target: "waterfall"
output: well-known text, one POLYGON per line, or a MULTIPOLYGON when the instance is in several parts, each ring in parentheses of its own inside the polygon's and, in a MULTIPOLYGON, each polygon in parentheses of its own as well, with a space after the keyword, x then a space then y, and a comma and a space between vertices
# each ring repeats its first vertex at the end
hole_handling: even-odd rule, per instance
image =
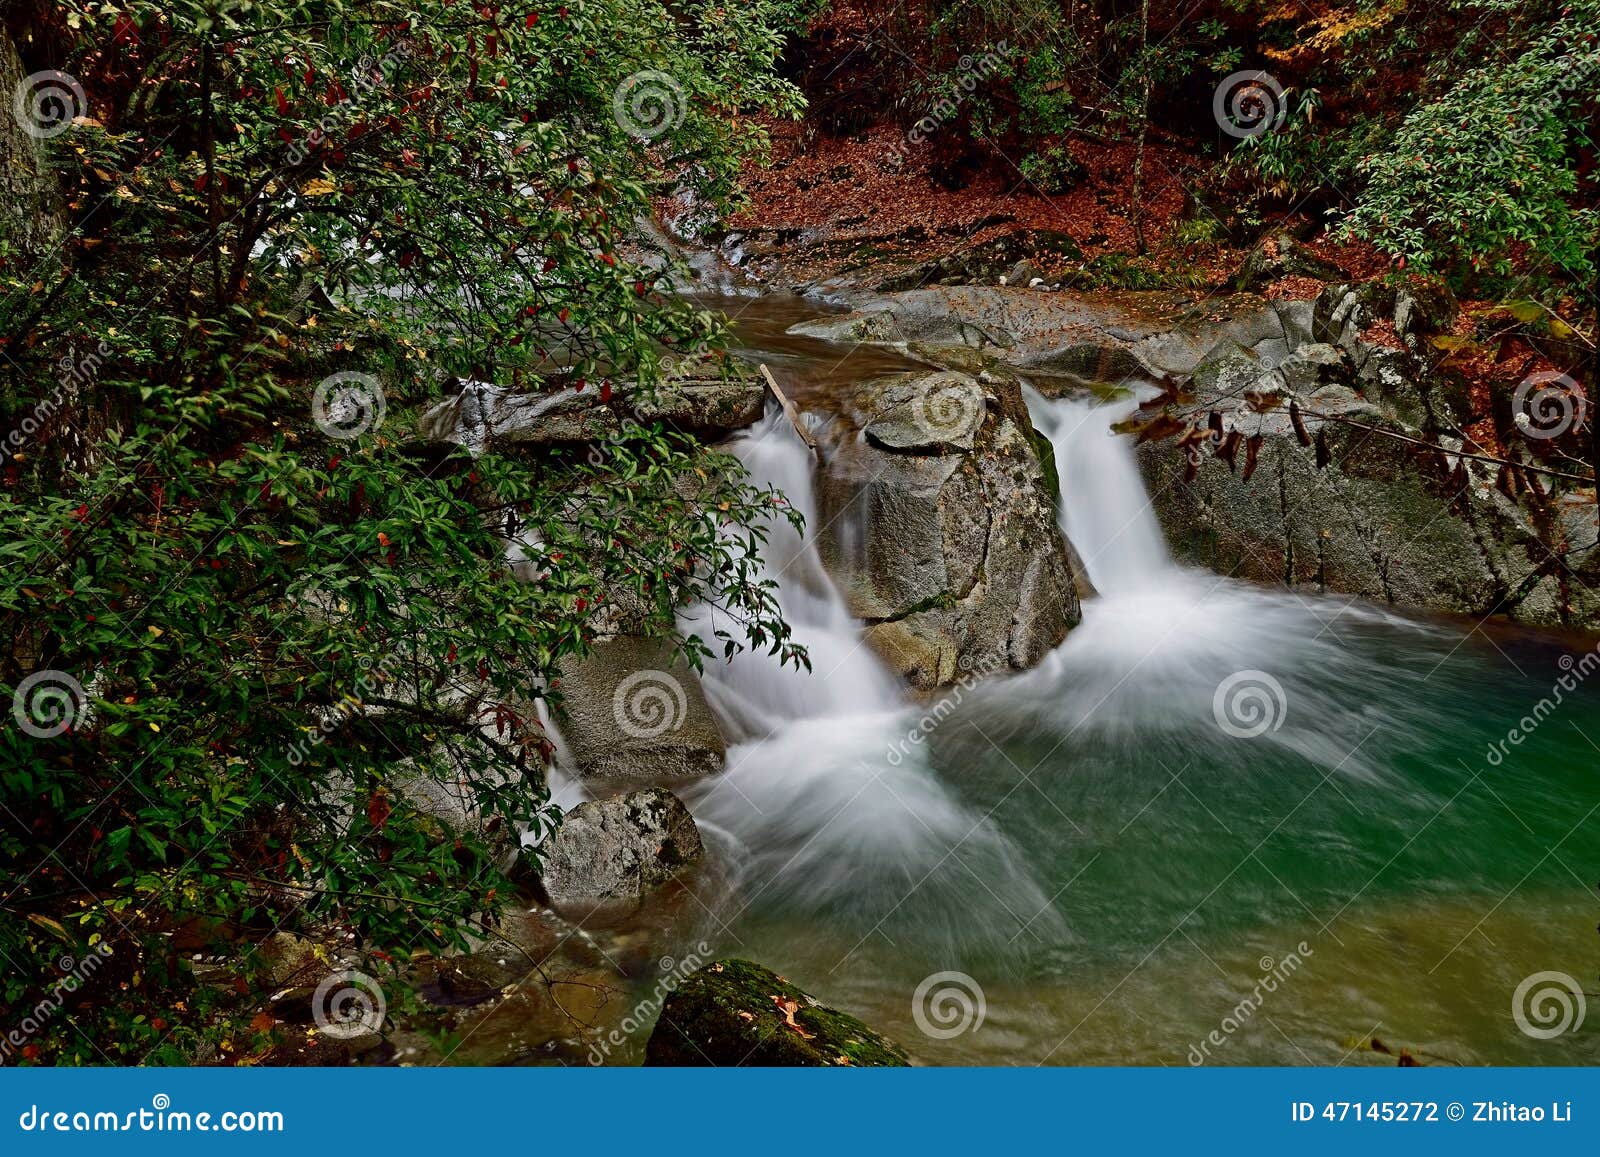
MULTIPOLYGON (((1354 748, 1374 721, 1368 703, 1372 672, 1348 645, 1348 637, 1373 631, 1423 636, 1429 629, 1369 604, 1293 590, 1271 590, 1178 565, 1171 559, 1139 469, 1132 438, 1112 431, 1139 403, 1045 398, 1030 387, 1025 394, 1034 426, 1052 442, 1060 484, 1060 524, 1082 559, 1099 596, 1083 601, 1083 621, 1038 668, 987 692, 987 701, 1021 717, 1021 725, 1090 740, 1097 736, 1118 742, 1177 730, 1207 741, 1223 739, 1235 713, 1264 712, 1258 739, 1350 776, 1378 776, 1379 770, 1354 748)), ((1382 718, 1392 735, 1409 729, 1406 708, 1392 703, 1382 718)))
MULTIPOLYGON (((928 945, 932 961, 954 959, 963 944, 1004 942, 1017 932, 1018 920, 1038 916, 1030 932, 1047 936, 1058 919, 1010 844, 991 822, 941 783, 930 766, 928 743, 908 739, 924 712, 864 642, 859 624, 825 571, 812 536, 820 531, 813 493, 813 458, 780 412, 774 410, 730 447, 757 483, 776 485, 807 518, 804 536, 779 517, 772 518, 762 563, 797 642, 809 649, 812 672, 785 667, 766 653, 746 652, 703 673, 707 696, 730 743, 726 772, 685 789, 683 796, 709 839, 733 869, 740 912, 751 905, 823 916, 847 935, 894 926, 899 941, 928 945), (910 927, 901 906, 913 890, 936 900, 948 890, 939 918, 930 921, 922 907, 910 927), (969 873, 976 873, 1004 903, 975 909, 969 873)), ((686 632, 709 626, 709 609, 688 611, 680 624, 686 632)))
POLYGON ((1078 552, 1096 589, 1110 593, 1145 588, 1171 579, 1174 570, 1134 458, 1124 440, 1112 434, 1112 426, 1137 410, 1137 401, 1101 404, 1093 400, 1062 400, 1050 403, 1030 387, 1026 392, 1028 406, 1036 427, 1052 444, 1062 489, 1061 522, 1063 531, 1078 552))
MULTIPOLYGON (((811 536, 820 526, 813 494, 811 455, 780 411, 774 409, 736 441, 732 448, 756 482, 775 486, 805 519, 806 535, 796 532, 789 520, 774 512, 764 523, 769 538, 762 552, 762 578, 774 581, 784 620, 793 628, 795 641, 807 647, 813 672, 782 666, 776 657, 763 654, 741 655, 731 667, 708 672, 707 691, 735 738, 759 738, 791 720, 897 710, 904 704, 902 689, 862 641, 858 624, 826 573, 811 536)), ((706 609, 699 608, 682 623, 687 631, 706 620, 706 609)))

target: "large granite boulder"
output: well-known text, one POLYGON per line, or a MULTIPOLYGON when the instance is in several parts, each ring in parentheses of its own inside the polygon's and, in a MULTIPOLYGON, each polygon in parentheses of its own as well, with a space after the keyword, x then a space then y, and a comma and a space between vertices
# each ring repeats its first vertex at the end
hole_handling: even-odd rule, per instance
POLYGON ((1067 547, 1056 521, 1056 493, 1015 379, 946 373, 904 375, 860 389, 854 402, 862 436, 831 454, 821 483, 822 521, 832 529, 822 542, 824 557, 854 613, 867 622, 866 638, 891 666, 919 690, 933 690, 965 675, 1031 667, 1062 640, 1080 616, 1067 547))
POLYGON ((653 891, 674 881, 703 857, 703 846, 696 824, 684 804, 672 792, 651 787, 621 796, 584 802, 566 814, 557 832, 539 848, 541 883, 552 906, 560 915, 577 920, 625 918, 635 913, 653 891))
POLYGON ((658 783, 689 779, 722 771, 727 748, 699 679, 668 640, 621 635, 597 645, 587 657, 564 661, 556 720, 580 778, 658 783))
POLYGON ((905 1050, 851 1016, 820 1004, 816 999, 764 967, 737 958, 717 961, 692 974, 666 998, 659 1020, 647 1043, 646 1066, 713 1066, 722 1067, 793 1066, 812 1067, 839 1066, 902 1067, 909 1063, 905 1050))
POLYGON ((1152 501, 1176 557, 1237 577, 1354 595, 1398 605, 1482 616, 1499 612, 1538 625, 1594 626, 1600 623, 1600 599, 1590 593, 1600 572, 1600 553, 1594 548, 1593 507, 1572 494, 1538 497, 1506 487, 1497 465, 1458 456, 1467 446, 1449 431, 1464 424, 1446 380, 1428 371, 1426 335, 1452 317, 1449 299, 1378 286, 1331 286, 1313 303, 1299 303, 1282 338, 1246 344, 1231 336, 1217 342, 1192 371, 1193 401, 1178 412, 1200 422, 1217 412, 1224 432, 1259 439, 1253 476, 1245 481, 1242 451, 1233 464, 1206 452, 1193 468, 1175 441, 1149 441, 1138 450, 1152 501), (1305 433, 1315 446, 1302 446, 1287 412, 1291 400, 1302 413, 1305 433), (1243 403, 1247 394, 1276 404, 1264 414, 1243 403))

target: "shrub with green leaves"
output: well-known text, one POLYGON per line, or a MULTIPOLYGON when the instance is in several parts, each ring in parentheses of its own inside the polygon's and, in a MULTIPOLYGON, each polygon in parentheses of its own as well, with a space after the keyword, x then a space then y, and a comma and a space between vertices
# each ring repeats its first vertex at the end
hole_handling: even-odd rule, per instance
POLYGON ((1600 212, 1594 204, 1592 178, 1579 178, 1580 157, 1594 149, 1595 95, 1600 88, 1600 45, 1593 32, 1600 20, 1600 2, 1569 3, 1514 53, 1470 70, 1440 96, 1411 110, 1386 148, 1367 157, 1360 167, 1367 183, 1357 207, 1345 222, 1349 233, 1365 236, 1418 272, 1445 272, 1461 283, 1483 273, 1509 277, 1521 266, 1534 276, 1536 284, 1587 282, 1594 274, 1595 249, 1600 243, 1600 212))
POLYGON ((416 415, 471 378, 535 393, 589 391, 603 413, 628 387, 661 392, 664 358, 716 356, 722 323, 667 296, 660 269, 628 260, 624 240, 654 193, 685 185, 715 206, 728 202, 739 162, 766 144, 745 113, 792 113, 799 97, 771 73, 790 5, 531 0, 521 7, 389 0, 73 0, 9 17, 26 72, 63 71, 81 85, 84 107, 35 136, 62 193, 49 244, 15 230, 0 245, 0 431, 10 432, 0 496, 0 689, 6 714, 0 734, 0 1021, 37 1013, 9 1061, 116 1063, 259 1055, 270 1043, 250 1026, 252 992, 193 988, 177 950, 222 940, 234 955, 276 927, 343 927, 390 955, 455 943, 511 893, 502 871, 519 826, 548 827, 540 706, 561 666, 621 609, 669 633, 675 608, 700 599, 720 607, 713 637, 680 641, 696 660, 754 644, 803 663, 756 564, 764 524, 783 499, 749 483, 734 460, 657 426, 612 422, 597 448, 456 452, 418 439, 416 415), (431 783, 471 803, 480 821, 452 828, 419 805, 431 783), (109 948, 111 961, 59 1000, 58 958, 109 948))

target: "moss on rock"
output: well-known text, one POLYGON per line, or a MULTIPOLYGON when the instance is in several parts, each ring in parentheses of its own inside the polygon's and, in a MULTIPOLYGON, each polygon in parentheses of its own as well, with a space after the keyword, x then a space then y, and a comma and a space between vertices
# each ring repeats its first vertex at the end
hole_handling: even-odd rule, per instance
POLYGON ((906 1051, 849 1015, 819 1004, 813 997, 764 967, 741 959, 724 959, 708 965, 688 977, 667 999, 647 1045, 645 1064, 655 1066, 906 1066, 909 1062, 906 1051))

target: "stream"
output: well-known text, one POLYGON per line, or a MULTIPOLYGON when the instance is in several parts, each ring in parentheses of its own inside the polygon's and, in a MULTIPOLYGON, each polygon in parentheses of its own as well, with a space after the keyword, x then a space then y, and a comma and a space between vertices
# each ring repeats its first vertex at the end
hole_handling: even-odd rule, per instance
MULTIPOLYGON (((1600 678, 1577 688, 1520 743, 1489 754, 1583 654, 1583 642, 1502 626, 1402 613, 1346 597, 1253 587, 1171 561, 1128 441, 1110 429, 1132 404, 1048 399, 1029 393, 1033 422, 1053 443, 1062 486, 1060 518, 1098 590, 1067 640, 1031 672, 960 684, 935 701, 917 702, 875 658, 822 566, 810 535, 841 531, 817 523, 810 454, 776 409, 732 444, 756 482, 778 485, 807 516, 807 538, 775 525, 766 567, 815 673, 796 672, 758 654, 706 669, 705 688, 730 743, 726 772, 682 792, 704 833, 716 879, 680 910, 670 946, 681 955, 694 943, 767 965, 827 1003, 856 1014, 930 1064, 1393 1064, 1403 1048, 1424 1064, 1600 1064, 1600 1033, 1529 1036, 1513 1016, 1513 993, 1527 976, 1559 970, 1595 988, 1600 847, 1600 678)), ((765 360, 807 409, 818 408, 834 383, 911 368, 890 350, 835 347, 782 332, 820 307, 789 298, 731 303, 746 354, 765 360)), ((638 1060, 647 1026, 613 1061, 638 1060)))

